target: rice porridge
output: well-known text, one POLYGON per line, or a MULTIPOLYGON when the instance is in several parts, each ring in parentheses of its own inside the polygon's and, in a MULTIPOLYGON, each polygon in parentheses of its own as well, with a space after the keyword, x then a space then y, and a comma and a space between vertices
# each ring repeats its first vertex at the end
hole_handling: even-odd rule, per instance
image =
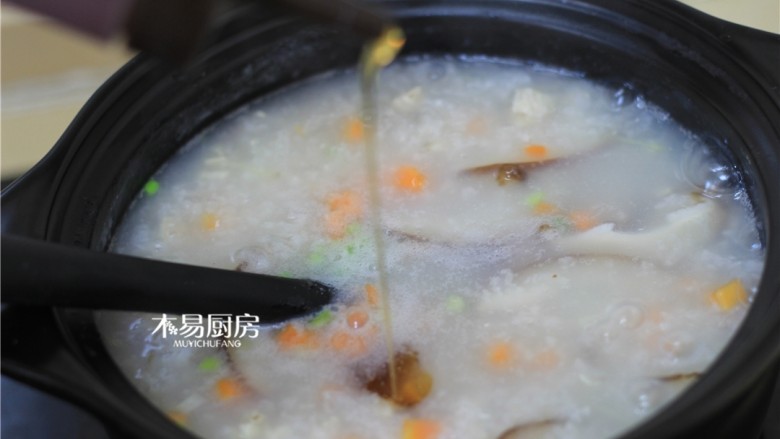
POLYGON ((157 259, 315 280, 337 287, 337 301, 317 314, 278 325, 262 326, 258 338, 241 338, 241 347, 173 347, 174 337, 151 336, 160 315, 104 312, 97 319, 106 344, 121 369, 146 397, 182 426, 206 438, 440 439, 599 438, 617 435, 658 410, 707 369, 737 328, 745 314, 763 268, 763 253, 744 189, 722 175, 724 163, 700 141, 642 99, 600 87, 570 72, 494 60, 434 59, 405 60, 383 71, 377 97, 379 114, 377 132, 380 186, 398 388, 388 392, 388 365, 369 220, 359 90, 354 71, 327 74, 261 99, 199 136, 163 167, 130 209, 116 236, 112 251, 157 259))

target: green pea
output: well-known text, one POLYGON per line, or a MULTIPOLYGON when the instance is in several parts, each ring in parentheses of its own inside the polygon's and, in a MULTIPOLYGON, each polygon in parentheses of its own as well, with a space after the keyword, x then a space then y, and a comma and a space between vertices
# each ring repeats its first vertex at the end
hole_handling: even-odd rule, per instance
POLYGON ((144 191, 147 195, 152 196, 156 194, 159 190, 160 186, 159 182, 153 179, 150 179, 144 186, 144 191))
POLYGON ((526 204, 531 207, 534 207, 540 204, 544 199, 544 195, 541 191, 537 191, 529 195, 526 199, 526 204))
POLYGON ((311 253, 310 253, 307 259, 308 263, 313 266, 318 266, 322 265, 325 261, 325 256, 323 252, 321 251, 315 251, 311 253))
POLYGON ((220 359, 214 356, 210 356, 203 359, 200 363, 198 367, 201 371, 207 372, 211 372, 215 371, 220 367, 221 363, 220 359))
POLYGON ((353 222, 346 227, 345 231, 347 236, 353 237, 355 235, 361 232, 362 232, 362 227, 360 223, 358 222, 353 222))
POLYGON ((333 313, 329 310, 325 309, 318 313, 308 321, 308 325, 312 328, 320 328, 326 325, 332 321, 335 317, 333 313))
POLYGON ((446 300, 446 306, 447 310, 453 313, 461 313, 465 308, 465 302, 463 298, 459 296, 455 295, 449 295, 446 300))

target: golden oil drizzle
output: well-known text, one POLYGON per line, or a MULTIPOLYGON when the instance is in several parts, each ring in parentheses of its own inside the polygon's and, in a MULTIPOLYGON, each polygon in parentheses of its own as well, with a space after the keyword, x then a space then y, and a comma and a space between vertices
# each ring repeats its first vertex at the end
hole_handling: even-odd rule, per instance
POLYGON ((380 188, 379 166, 377 152, 377 134, 378 112, 376 96, 376 86, 380 70, 392 62, 405 43, 405 35, 399 27, 391 27, 384 30, 381 35, 364 46, 360 62, 361 106, 361 116, 365 131, 365 164, 368 178, 370 217, 376 252, 377 281, 383 316, 383 330, 388 359, 389 379, 393 400, 397 394, 397 382, 391 312, 389 301, 389 288, 384 238, 381 227, 382 203, 380 188))

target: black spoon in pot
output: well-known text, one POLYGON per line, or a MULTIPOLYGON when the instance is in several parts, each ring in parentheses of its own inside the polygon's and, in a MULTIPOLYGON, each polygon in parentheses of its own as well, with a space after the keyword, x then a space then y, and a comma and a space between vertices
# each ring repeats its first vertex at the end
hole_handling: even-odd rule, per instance
POLYGON ((335 292, 332 287, 312 280, 294 279, 173 263, 100 252, 3 234, 1 262, 2 276, 2 302, 11 304, 116 310, 204 314, 229 314, 258 316, 260 323, 275 323, 314 312, 331 302, 335 292))

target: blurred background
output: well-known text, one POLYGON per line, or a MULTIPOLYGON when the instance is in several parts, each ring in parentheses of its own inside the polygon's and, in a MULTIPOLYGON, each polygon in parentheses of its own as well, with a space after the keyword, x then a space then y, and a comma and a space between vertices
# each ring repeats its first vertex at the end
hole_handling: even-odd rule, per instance
MULTIPOLYGON (((2 95, 0 157, 2 180, 6 181, 21 174, 44 155, 59 137, 82 105, 107 77, 133 55, 118 41, 107 42, 96 41, 52 23, 46 19, 3 3, 0 7, 2 48, 1 56, 2 72, 2 95)), ((711 14, 731 21, 771 32, 780 33, 780 0, 683 0, 688 4, 711 14)))
MULTIPOLYGON (((0 4, 0 16, 2 23, 0 30, 0 100, 0 176, 4 184, 21 175, 50 149, 91 94, 114 72, 133 56, 120 41, 96 41, 37 16, 6 4, 0 4)), ((0 436, 17 439, 70 438, 105 438, 105 433, 100 425, 76 408, 3 377, 1 383, 2 407, 0 436)), ((780 34, 780 0, 684 0, 683 2, 712 15, 747 26, 780 34)), ((764 439, 780 439, 780 402, 776 401, 770 412, 771 421, 764 439)), ((780 401, 780 384, 776 399, 780 401)))

